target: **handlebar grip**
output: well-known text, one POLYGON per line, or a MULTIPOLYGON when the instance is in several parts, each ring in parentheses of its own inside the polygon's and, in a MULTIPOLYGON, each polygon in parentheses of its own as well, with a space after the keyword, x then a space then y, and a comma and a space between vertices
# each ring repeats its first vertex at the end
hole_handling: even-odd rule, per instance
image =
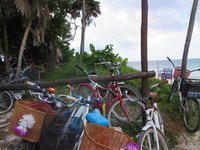
POLYGON ((30 81, 26 81, 26 84, 32 86, 37 85, 35 83, 30 81))
POLYGON ((171 60, 168 56, 167 58, 171 63, 171 60))
POLYGON ((42 93, 43 91, 44 90, 39 87, 41 86, 39 86, 35 83, 30 81, 26 81, 26 83, 29 87, 30 85, 30 89, 35 91, 40 92, 42 93))
POLYGON ((76 64, 76 68, 77 68, 82 71, 86 71, 78 64, 76 64))

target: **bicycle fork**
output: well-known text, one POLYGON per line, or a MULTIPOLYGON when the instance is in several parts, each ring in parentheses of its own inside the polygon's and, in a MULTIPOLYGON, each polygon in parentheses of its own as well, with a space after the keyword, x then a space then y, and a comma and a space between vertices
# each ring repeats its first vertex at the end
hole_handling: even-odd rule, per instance
MULTIPOLYGON (((181 91, 180 93, 179 91, 180 103, 181 107, 183 110, 184 111, 186 112, 188 109, 187 99, 182 97, 181 91)), ((182 110, 181 111, 182 114, 182 110)))
MULTIPOLYGON (((146 111, 147 121, 146 125, 141 129, 144 131, 145 131, 152 127, 153 129, 153 135, 154 139, 153 143, 154 142, 156 146, 156 150, 159 150, 159 144, 160 146, 159 142, 157 128, 153 121, 154 114, 153 110, 154 111, 153 109, 147 109, 146 111)), ((148 141, 150 150, 151 150, 152 145, 151 144, 151 138, 150 136, 146 137, 148 138, 148 141)))
POLYGON ((128 121, 130 121, 130 118, 129 118, 127 110, 125 109, 122 96, 120 96, 120 106, 123 111, 124 114, 128 121))

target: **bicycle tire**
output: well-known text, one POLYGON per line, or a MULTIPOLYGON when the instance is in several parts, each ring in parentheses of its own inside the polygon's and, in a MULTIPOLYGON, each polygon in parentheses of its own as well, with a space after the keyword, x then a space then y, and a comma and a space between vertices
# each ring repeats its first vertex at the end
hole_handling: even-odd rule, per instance
POLYGON ((58 96, 57 94, 57 98, 64 102, 67 106, 69 106, 74 103, 74 100, 69 99, 67 95, 63 94, 59 94, 58 96))
MULTIPOLYGON (((148 128, 147 130, 143 131, 139 134, 138 142, 139 146, 139 150, 143 150, 156 149, 156 145, 154 137, 155 137, 154 134, 154 132, 153 127, 148 128), (152 142, 150 141, 153 140, 152 142), (152 147, 149 147, 150 146, 152 147)), ((157 128, 157 132, 159 143, 160 148, 158 149, 163 150, 167 150, 169 149, 167 143, 165 139, 165 137, 162 132, 158 129, 157 128)))
POLYGON ((9 75, 7 74, 2 74, 4 75, 0 74, 0 85, 3 85, 9 82, 10 80, 11 82, 11 79, 9 75))
POLYGON ((0 92, 0 115, 4 114, 10 111, 12 108, 14 104, 14 102, 13 98, 9 92, 7 91, 2 91, 4 92, 0 92))
POLYGON ((184 109, 183 109, 182 113, 183 111, 183 118, 184 124, 187 130, 190 132, 194 133, 198 131, 200 127, 200 105, 197 99, 193 98, 188 98, 190 99, 186 99, 184 103, 183 102, 184 108, 188 108, 186 110, 184 109), (186 105, 187 103, 187 107, 186 105))
POLYGON ((175 94, 178 88, 178 81, 174 80, 173 84, 172 85, 171 89, 167 102, 170 102, 175 94))
POLYGON ((132 119, 129 121, 127 119, 124 115, 124 113, 121 108, 120 106, 120 102, 119 100, 111 105, 108 112, 108 117, 111 117, 112 114, 114 118, 122 122, 128 123, 132 123, 138 120, 141 116, 144 109, 144 104, 140 101, 142 98, 142 97, 138 90, 132 86, 128 84, 120 84, 117 86, 119 86, 121 91, 123 100, 125 104, 125 109, 128 109, 128 107, 130 111, 128 113, 132 112, 132 113, 129 117, 132 119), (133 109, 134 110, 137 110, 136 114, 133 113, 133 109), (115 109, 116 109, 116 113, 115 111, 111 114, 111 112, 115 109), (129 98, 133 100, 134 101, 129 100, 129 98), (118 111, 119 113, 118 115, 117 113, 118 111), (117 109, 120 108, 119 110, 117 109), (138 105, 135 105, 136 104, 138 105))
POLYGON ((40 66, 35 66, 36 71, 37 70, 39 74, 41 74, 45 72, 46 72, 46 70, 44 66, 42 65, 40 66))
POLYGON ((123 98, 126 97, 126 93, 124 92, 127 92, 127 95, 132 98, 134 98, 138 100, 141 100, 142 98, 142 97, 138 90, 134 87, 128 84, 118 84, 118 86, 119 86, 122 93, 123 98))
POLYGON ((88 96, 92 96, 93 95, 93 91, 91 87, 89 86, 91 85, 82 84, 81 86, 80 84, 77 94, 83 97, 83 98, 87 98, 88 96))
POLYGON ((34 68, 29 68, 31 69, 26 70, 23 75, 27 76, 31 81, 36 81, 40 79, 40 75, 38 71, 34 68))
POLYGON ((110 107, 108 112, 107 117, 110 122, 110 126, 120 126, 121 123, 125 123, 132 124, 136 122, 142 115, 143 110, 144 112, 144 107, 142 102, 138 101, 131 101, 128 99, 123 98, 123 102, 125 109, 128 113, 128 116, 129 118, 126 117, 121 107, 121 104, 119 100, 115 101, 110 107))
POLYGON ((154 124, 156 125, 157 128, 159 129, 162 133, 164 133, 164 122, 162 118, 162 117, 159 111, 154 111, 153 123, 154 122, 154 124), (158 123, 158 125, 157 124, 158 123), (156 115, 156 116, 155 116, 156 115), (157 116, 157 117, 156 116, 157 116), (157 123, 156 123, 157 122, 157 123))

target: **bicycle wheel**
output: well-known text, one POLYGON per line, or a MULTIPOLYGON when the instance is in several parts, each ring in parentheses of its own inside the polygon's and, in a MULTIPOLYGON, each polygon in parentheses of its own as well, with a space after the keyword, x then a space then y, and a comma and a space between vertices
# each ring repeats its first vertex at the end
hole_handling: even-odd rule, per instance
POLYGON ((28 77, 31 81, 36 81, 40 79, 40 75, 36 69, 35 68, 31 68, 27 70, 24 72, 24 75, 28 77))
POLYGON ((61 100, 68 106, 72 105, 74 102, 74 100, 69 99, 67 95, 64 94, 60 94, 56 97, 61 100))
POLYGON ((142 102, 140 101, 134 100, 136 101, 132 101, 128 99, 123 98, 123 102, 124 108, 127 112, 128 114, 128 119, 125 115, 124 112, 121 107, 121 104, 119 100, 113 103, 109 109, 107 117, 110 122, 110 126, 119 126, 122 122, 125 123, 131 124, 136 122, 142 115, 143 110, 144 112, 144 106, 142 102))
POLYGON ((171 89, 167 102, 170 102, 172 99, 178 88, 178 83, 175 79, 172 85, 171 89))
POLYGON ((11 95, 8 91, 3 91, 5 92, 1 92, 0 95, 0 115, 3 114, 4 114, 10 111, 14 104, 14 101, 11 95))
POLYGON ((143 99, 142 98, 142 97, 138 90, 132 86, 128 84, 118 84, 118 86, 119 86, 122 93, 123 98, 124 98, 128 96, 129 98, 133 98, 139 100, 143 99))
POLYGON ((198 100, 196 99, 188 98, 190 99, 186 99, 183 104, 184 108, 182 112, 183 112, 183 120, 186 128, 189 132, 193 132, 193 133, 199 130, 200 126, 200 108, 198 100))
POLYGON ((89 96, 93 96, 93 92, 92 87, 91 88, 89 84, 85 85, 87 84, 83 84, 81 85, 80 86, 78 90, 78 95, 82 96, 83 98, 87 98, 89 96))
MULTIPOLYGON (((139 150, 144 150, 157 149, 156 146, 157 143, 155 138, 154 131, 152 127, 148 128, 147 130, 143 131, 139 134, 139 138, 138 142, 139 146, 139 150)), ((157 130, 157 134, 159 142, 159 149, 162 150, 167 150, 169 149, 164 136, 160 130, 158 128, 157 130)))
POLYGON ((39 74, 44 73, 46 70, 44 65, 40 65, 42 66, 35 66, 36 71, 37 70, 39 74))

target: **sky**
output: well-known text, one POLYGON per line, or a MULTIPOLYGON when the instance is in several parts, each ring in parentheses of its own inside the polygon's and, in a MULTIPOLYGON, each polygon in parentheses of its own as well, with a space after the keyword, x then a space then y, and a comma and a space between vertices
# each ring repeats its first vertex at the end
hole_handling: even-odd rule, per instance
MULTIPOLYGON (((113 44, 113 53, 118 54, 123 58, 128 58, 129 61, 140 61, 141 59, 141 14, 141 0, 100 0, 101 14, 98 18, 94 18, 94 23, 87 27, 86 31, 85 44, 85 51, 89 52, 89 44, 92 43, 96 49, 104 49, 106 45, 113 44)), ((181 59, 183 53, 185 41, 187 33, 188 25, 193 2, 193 0, 148 0, 148 37, 147 41, 148 45, 148 60, 166 60, 167 56, 173 59, 181 59)), ((200 58, 200 4, 199 2, 197 9, 194 28, 189 50, 188 58, 200 58)), ((71 48, 75 48, 75 50, 79 52, 80 46, 81 34, 81 30, 79 27, 75 38, 71 43, 71 48)))

